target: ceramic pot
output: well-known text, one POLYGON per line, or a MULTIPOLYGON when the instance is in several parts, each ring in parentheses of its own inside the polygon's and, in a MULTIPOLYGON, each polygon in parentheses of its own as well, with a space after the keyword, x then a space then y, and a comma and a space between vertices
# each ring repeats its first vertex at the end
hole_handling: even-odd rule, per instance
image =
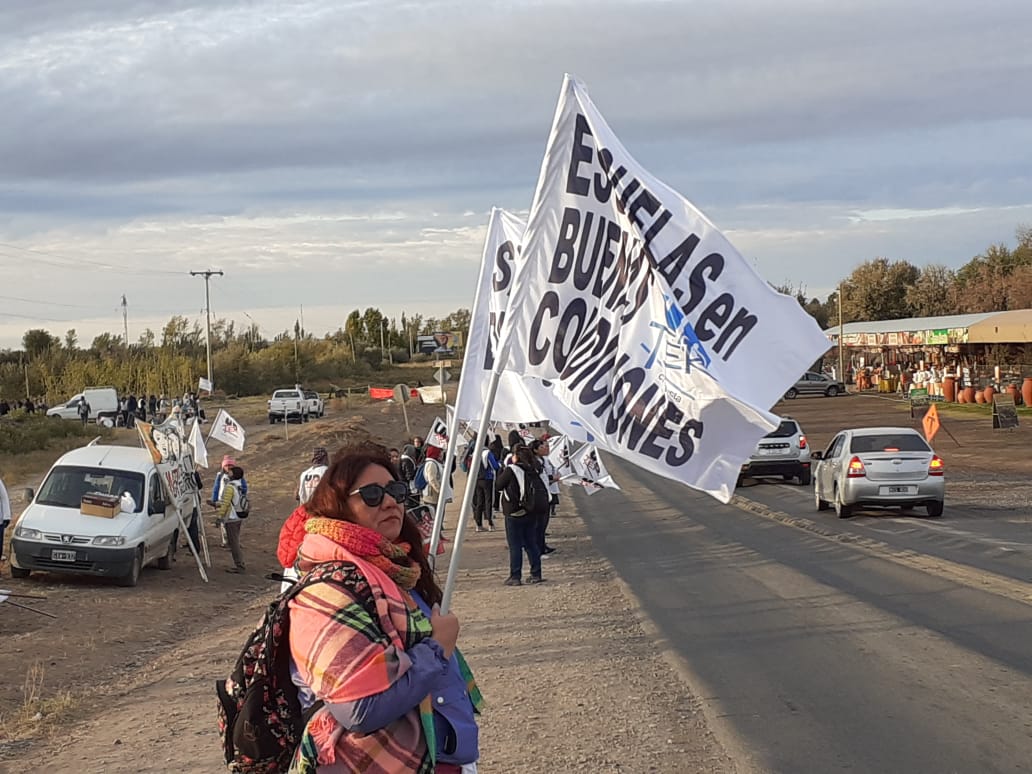
POLYGON ((1032 406, 1032 377, 1026 377, 1021 388, 1021 394, 1024 405, 1028 406, 1032 406))
POLYGON ((943 393, 945 401, 950 402, 955 402, 957 399, 956 378, 952 376, 948 376, 943 379, 943 393))
MULTIPOLYGON (((984 391, 980 390, 975 390, 974 393, 975 403, 980 404, 985 404, 985 396, 984 391)), ((973 390, 975 388, 970 388, 973 390)))
POLYGON ((996 391, 994 387, 990 385, 985 388, 983 392, 984 398, 984 402, 988 404, 993 404, 993 398, 996 393, 996 391))

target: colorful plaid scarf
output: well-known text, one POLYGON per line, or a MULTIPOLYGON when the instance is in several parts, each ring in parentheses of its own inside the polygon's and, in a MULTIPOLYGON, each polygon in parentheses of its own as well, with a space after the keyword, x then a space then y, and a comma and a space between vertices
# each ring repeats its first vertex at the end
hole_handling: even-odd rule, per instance
MULTIPOLYGON (((316 524, 307 534, 300 550, 298 567, 304 572, 311 570, 315 563, 346 561, 343 571, 332 575, 332 582, 313 584, 299 594, 290 606, 290 649, 300 676, 318 698, 331 703, 354 701, 383 692, 406 673, 411 663, 405 652, 432 634, 432 627, 409 594, 387 575, 391 568, 382 569, 371 560, 378 556, 410 579, 411 573, 386 558, 379 547, 372 557, 363 558, 334 539, 318 533, 327 527, 316 524)), ((368 734, 351 733, 338 724, 326 707, 320 710, 310 719, 291 770, 292 774, 315 774, 319 766, 336 764, 369 774, 429 774, 434 770, 436 751, 431 700, 428 695, 417 707, 381 729, 368 734)), ((373 531, 361 529, 333 531, 364 553, 372 553, 371 546, 382 546, 378 537, 362 534, 373 531)), ((311 519, 306 527, 314 522, 334 520, 311 519)))
POLYGON ((406 543, 393 543, 376 531, 351 522, 330 518, 312 517, 305 524, 305 529, 308 534, 323 535, 353 554, 369 562, 385 573, 402 589, 411 590, 419 579, 421 572, 420 566, 408 556, 410 546, 406 543))

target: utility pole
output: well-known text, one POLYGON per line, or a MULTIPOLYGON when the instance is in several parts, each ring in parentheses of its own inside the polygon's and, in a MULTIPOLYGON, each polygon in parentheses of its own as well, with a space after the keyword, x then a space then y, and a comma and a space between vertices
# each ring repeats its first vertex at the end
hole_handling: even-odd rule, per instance
POLYGON ((206 343, 207 365, 207 379, 210 384, 214 385, 212 369, 211 346, 210 292, 209 287, 210 277, 214 275, 225 276, 221 270, 216 271, 211 269, 203 271, 190 271, 191 276, 202 276, 205 281, 205 301, 206 323, 206 343))
POLYGON ((125 341, 126 348, 129 349, 129 339, 127 317, 127 300, 125 294, 122 295, 121 303, 123 318, 125 341))
POLYGON ((843 351, 844 344, 843 329, 842 298, 842 282, 840 281, 837 294, 838 298, 839 336, 838 334, 838 366, 839 368, 838 379, 844 383, 845 379, 843 351))

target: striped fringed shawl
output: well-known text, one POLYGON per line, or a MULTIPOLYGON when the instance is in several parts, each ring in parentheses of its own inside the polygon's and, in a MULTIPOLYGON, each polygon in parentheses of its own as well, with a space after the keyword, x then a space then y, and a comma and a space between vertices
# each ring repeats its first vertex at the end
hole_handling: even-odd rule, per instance
MULTIPOLYGON (((320 700, 331 702, 353 701, 384 691, 407 671, 411 663, 405 651, 432 634, 431 624, 409 595, 401 590, 382 571, 322 536, 309 534, 305 539, 301 553, 326 561, 345 560, 355 565, 334 576, 335 582, 314 584, 299 594, 290 607, 290 648, 301 677, 320 700)), ((434 771, 435 744, 431 697, 427 697, 412 711, 383 728, 369 734, 351 733, 339 725, 327 709, 319 710, 309 722, 290 774, 315 774, 317 766, 334 764, 369 774, 429 774, 434 771)), ((458 662, 475 707, 481 704, 480 694, 461 655, 458 662)))

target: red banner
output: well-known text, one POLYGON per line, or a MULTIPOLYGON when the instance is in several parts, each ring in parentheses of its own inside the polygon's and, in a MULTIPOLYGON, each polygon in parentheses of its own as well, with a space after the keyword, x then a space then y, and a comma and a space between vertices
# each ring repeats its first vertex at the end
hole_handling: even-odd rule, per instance
MULTIPOLYGON (((384 400, 393 399, 394 395, 394 391, 393 388, 389 388, 369 387, 369 397, 373 400, 384 400)), ((418 399, 419 395, 417 389, 413 388, 410 391, 410 397, 418 399)))

